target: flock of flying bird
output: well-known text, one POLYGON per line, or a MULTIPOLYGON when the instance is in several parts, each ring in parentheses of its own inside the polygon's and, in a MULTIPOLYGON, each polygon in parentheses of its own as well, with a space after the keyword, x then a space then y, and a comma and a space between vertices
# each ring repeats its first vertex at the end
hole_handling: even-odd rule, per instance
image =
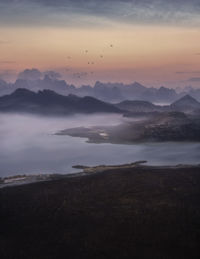
MULTIPOLYGON (((86 76, 94 74, 94 71, 90 71, 92 72, 77 72, 73 73, 73 77, 79 79, 83 78, 81 77, 86 77, 86 76)), ((92 61, 89 61, 88 60, 87 65, 93 65, 96 64, 92 61)), ((69 56, 67 57, 68 61, 72 59, 72 58, 73 57, 69 56)), ((84 53, 87 54, 89 53, 89 50, 85 50, 84 53)), ((66 70, 64 71, 69 72, 70 70, 70 68, 66 68, 66 70)), ((114 47, 113 44, 110 44, 109 47, 112 48, 114 47)), ((101 58, 101 59, 105 57, 101 54, 101 55, 98 56, 101 58)))

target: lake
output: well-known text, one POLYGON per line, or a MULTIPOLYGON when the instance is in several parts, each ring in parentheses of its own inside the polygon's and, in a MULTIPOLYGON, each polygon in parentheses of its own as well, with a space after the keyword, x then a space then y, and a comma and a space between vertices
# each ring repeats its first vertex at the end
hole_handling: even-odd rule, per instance
POLYGON ((19 174, 57 173, 64 174, 79 171, 76 169, 72 169, 72 166, 79 164, 92 166, 102 164, 115 164, 128 163, 140 160, 147 160, 149 165, 173 165, 181 163, 188 164, 195 164, 200 163, 200 143, 154 143, 129 145, 109 144, 95 144, 87 143, 85 138, 75 138, 68 136, 63 136, 53 135, 58 131, 72 127, 116 125, 126 120, 119 115, 105 115, 105 114, 86 116, 87 115, 78 115, 64 118, 42 117, 29 115, 9 114, 0 114, 0 177, 9 176, 19 174))

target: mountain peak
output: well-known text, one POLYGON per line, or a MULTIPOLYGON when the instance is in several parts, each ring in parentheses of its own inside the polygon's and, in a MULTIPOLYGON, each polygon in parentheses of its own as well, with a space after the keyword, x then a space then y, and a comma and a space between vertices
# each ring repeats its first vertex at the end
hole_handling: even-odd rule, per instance
POLYGON ((140 83, 136 81, 132 84, 134 87, 138 87, 145 88, 145 86, 140 83))
POLYGON ((171 107, 176 109, 179 110, 186 112, 194 111, 195 110, 200 109, 200 103, 194 98, 187 94, 187 95, 184 96, 178 100, 171 104, 171 107))
POLYGON ((184 96, 178 100, 173 103, 174 104, 179 104, 177 103, 182 104, 180 103, 185 104, 187 103, 188 104, 191 103, 189 104, 195 103, 200 105, 200 103, 194 98, 188 94, 184 96))
POLYGON ((184 96, 183 95, 182 99, 189 100, 197 102, 197 100, 190 95, 188 94, 184 96))
POLYGON ((93 97, 85 96, 87 97, 79 97, 75 95, 70 95, 66 96, 60 95, 53 91, 49 90, 38 91, 38 93, 33 92, 27 89, 20 88, 11 94, 1 97, 0 98, 0 111, 4 112, 5 110, 10 112, 14 111, 34 113, 43 114, 62 115, 66 115, 76 113, 96 113, 94 112, 100 113, 104 112, 113 113, 121 113, 121 110, 113 105, 99 100, 93 97))
POLYGON ((52 90, 48 89, 43 89, 45 90, 39 90, 38 93, 40 95, 44 95, 55 96, 59 96, 61 95, 56 92, 52 90))
POLYGON ((24 88, 19 88, 15 90, 12 94, 12 95, 17 96, 22 96, 27 95, 25 96, 30 95, 34 95, 36 94, 32 91, 28 89, 24 88))

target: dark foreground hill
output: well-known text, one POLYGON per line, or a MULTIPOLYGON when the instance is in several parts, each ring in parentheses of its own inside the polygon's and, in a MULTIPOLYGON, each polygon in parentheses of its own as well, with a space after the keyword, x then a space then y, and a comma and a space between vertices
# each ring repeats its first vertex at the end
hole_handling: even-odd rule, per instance
POLYGON ((0 97, 0 112, 24 112, 42 114, 52 115, 56 114, 57 115, 61 115, 77 113, 87 113, 104 112, 119 113, 120 109, 112 105, 99 100, 92 97, 87 96, 82 98, 77 96, 73 95, 64 96, 56 93, 56 92, 49 90, 44 90, 37 93, 31 91, 23 88, 20 88, 11 94, 0 97))
POLYGON ((135 258, 170 259, 174 258, 189 259, 200 258, 199 244, 200 240, 200 167, 155 168, 151 167, 140 166, 135 168, 119 169, 84 176, 15 187, 0 189, 0 259, 53 259, 60 258, 79 259, 83 258, 102 259, 119 258, 125 259, 135 258))

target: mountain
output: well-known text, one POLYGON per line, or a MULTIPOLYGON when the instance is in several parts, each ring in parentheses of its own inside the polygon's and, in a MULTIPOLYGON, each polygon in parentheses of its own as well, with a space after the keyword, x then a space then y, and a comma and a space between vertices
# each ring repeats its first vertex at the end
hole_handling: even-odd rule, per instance
POLYGON ((23 112, 43 114, 56 115, 62 115, 76 113, 93 113, 100 112, 121 113, 120 109, 112 105, 99 100, 92 97, 87 96, 82 98, 74 95, 65 96, 58 94, 54 91, 48 90, 39 91, 36 93, 27 89, 19 88, 11 94, 0 97, 0 112, 23 112))
POLYGON ((189 94, 191 96, 198 100, 200 103, 200 88, 196 88, 198 89, 190 89, 189 94))
POLYGON ((159 102, 170 103, 178 99, 182 94, 177 94, 175 90, 163 87, 160 87, 159 89, 152 87, 147 87, 137 82, 129 84, 117 83, 105 83, 98 81, 92 86, 88 85, 84 85, 78 88, 73 85, 69 84, 64 80, 52 76, 46 73, 43 78, 35 78, 35 76, 31 79, 28 77, 20 77, 13 83, 7 83, 0 79, 0 96, 11 93, 19 88, 25 88, 30 90, 36 92, 40 90, 48 89, 56 92, 60 94, 65 95, 74 94, 81 97, 87 96, 91 96, 106 102, 118 102, 126 100, 141 100, 153 102, 159 102))
POLYGON ((52 78, 48 75, 45 75, 43 79, 32 80, 24 79, 17 79, 15 83, 13 85, 13 90, 15 90, 19 88, 25 88, 36 92, 37 91, 47 89, 55 91, 61 94, 63 94, 67 95, 71 93, 77 88, 73 87, 75 86, 69 85, 63 80, 60 80, 52 78))
POLYGON ((164 87, 160 87, 159 89, 152 87, 150 88, 143 85, 137 82, 131 83, 133 84, 113 83, 104 83, 97 81, 94 86, 94 87, 89 86, 86 88, 80 87, 82 88, 76 88, 74 93, 77 95, 83 96, 87 94, 104 101, 113 102, 118 102, 126 100, 140 100, 152 102, 159 102, 170 103, 178 99, 181 95, 176 93, 177 92, 173 89, 166 88, 164 87))
POLYGON ((121 102, 117 104, 114 105, 120 109, 126 110, 132 112, 148 112, 161 111, 162 107, 157 105, 155 105, 147 101, 141 101, 137 100, 133 101, 128 100, 121 102))
POLYGON ((122 110, 125 110, 129 112, 134 115, 137 113, 144 113, 163 112, 167 112, 174 111, 186 113, 195 113, 195 111, 198 115, 200 112, 200 103, 195 99, 189 95, 185 95, 185 96, 172 103, 171 105, 161 106, 152 104, 151 102, 134 100, 132 101, 128 100, 115 104, 115 106, 122 110))
POLYGON ((164 101, 168 100, 169 101, 178 99, 177 98, 177 94, 175 90, 174 89, 170 89, 162 86, 162 87, 159 88, 156 94, 156 98, 161 101, 164 101))
MULTIPOLYGON (((98 81, 97 81, 92 89, 92 86, 91 89, 91 94, 95 97, 102 100, 107 101, 119 101, 125 98, 123 96, 122 94, 122 91, 119 89, 118 84, 113 84, 111 83, 105 84, 98 81)), ((78 88, 77 90, 77 94, 79 92, 78 88)))
POLYGON ((67 135, 75 137, 81 137, 88 138, 88 142, 99 143, 105 142, 108 143, 115 143, 122 144, 126 143, 128 144, 132 143, 145 142, 153 142, 176 141, 200 141, 200 120, 194 119, 189 117, 183 113, 179 112, 165 112, 156 114, 150 119, 146 119, 130 122, 125 122, 119 125, 109 126, 98 126, 86 128, 81 127, 77 128, 67 129, 57 133, 59 135, 67 135))
POLYGON ((170 106, 172 110, 174 110, 188 113, 193 112, 200 109, 200 103, 195 99, 189 95, 185 95, 185 96, 171 104, 170 106))
POLYGON ((0 80, 0 97, 6 94, 10 94, 14 91, 19 88, 25 88, 35 92, 42 90, 48 89, 56 92, 62 95, 68 96, 69 94, 73 94, 79 96, 79 97, 90 96, 103 101, 106 102, 118 103, 127 100, 139 100, 151 102, 156 103, 162 103, 169 104, 177 100, 187 94, 195 98, 200 101, 200 89, 194 89, 190 87, 181 90, 177 90, 172 89, 162 86, 160 88, 150 87, 145 86, 138 82, 126 84, 118 82, 102 82, 98 81, 93 85, 83 85, 79 87, 69 84, 64 80, 62 80, 60 75, 54 71, 46 71, 49 73, 41 73, 39 70, 35 69, 30 70, 28 69, 19 74, 17 80, 13 83, 8 83, 1 79, 0 80))

